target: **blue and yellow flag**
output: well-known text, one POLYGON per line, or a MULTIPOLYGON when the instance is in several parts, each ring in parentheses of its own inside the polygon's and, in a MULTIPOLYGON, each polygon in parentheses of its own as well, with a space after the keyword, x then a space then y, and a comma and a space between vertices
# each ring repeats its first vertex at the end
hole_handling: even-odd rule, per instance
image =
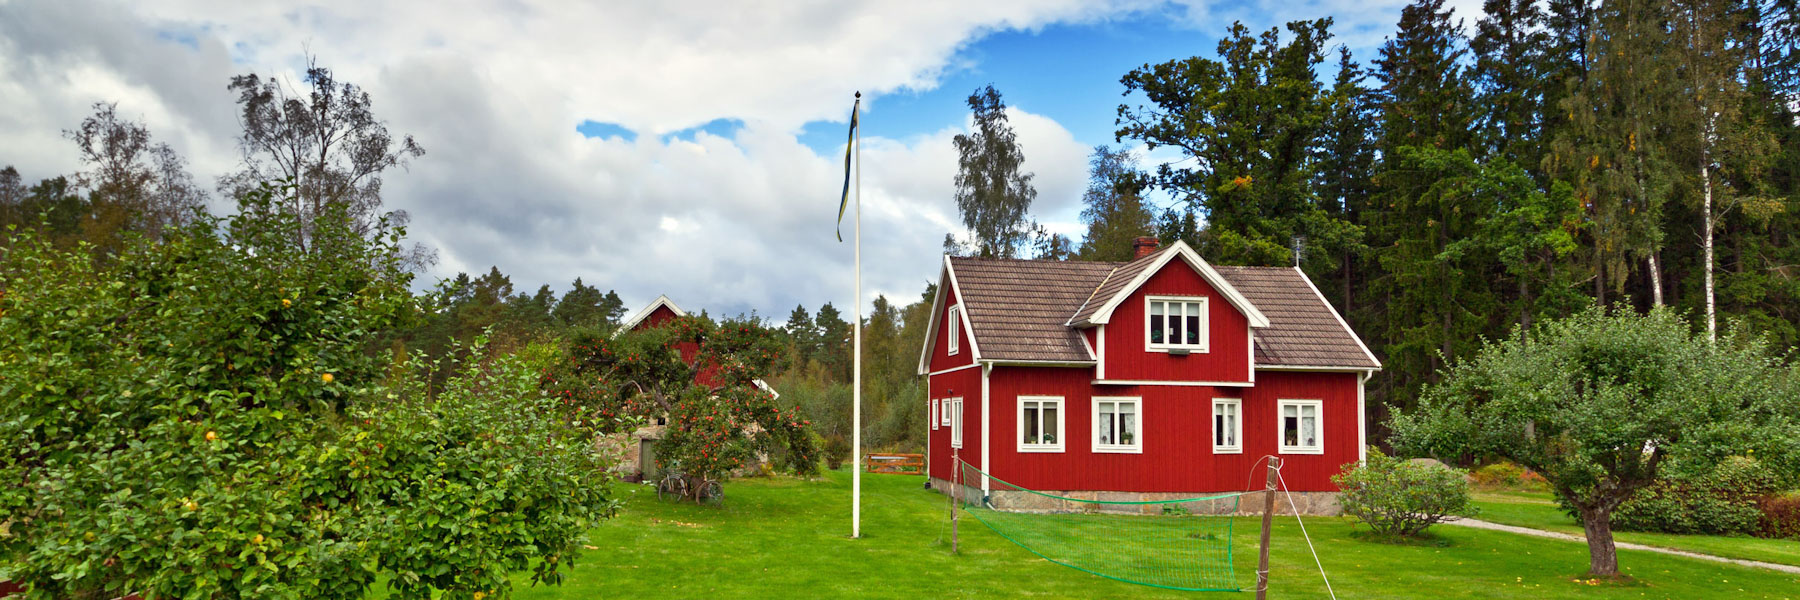
POLYGON ((857 140, 858 116, 860 104, 860 92, 857 93, 851 116, 846 149, 844 182, 840 202, 838 219, 837 240, 842 243, 841 228, 841 222, 847 207, 850 197, 850 189, 852 173, 852 158, 857 140))

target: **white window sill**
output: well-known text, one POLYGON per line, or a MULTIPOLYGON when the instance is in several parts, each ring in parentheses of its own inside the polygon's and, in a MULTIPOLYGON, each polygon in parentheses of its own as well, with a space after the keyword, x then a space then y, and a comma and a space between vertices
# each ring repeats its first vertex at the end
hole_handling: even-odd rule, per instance
POLYGON ((1241 446, 1228 447, 1218 446, 1213 447, 1213 454, 1242 454, 1243 450, 1241 446))
POLYGON ((1208 353, 1208 348, 1204 346, 1187 347, 1179 346, 1151 346, 1146 349, 1147 352, 1155 352, 1168 353, 1172 351, 1184 351, 1193 354, 1204 354, 1208 353))
POLYGON ((1093 449, 1094 453, 1136 454, 1142 454, 1142 450, 1141 446, 1135 445, 1095 445, 1093 449))
POLYGON ((1060 453, 1064 451, 1062 445, 1059 444, 1055 445, 1020 445, 1017 452, 1024 453, 1060 453))
POLYGON ((1277 453, 1281 454, 1312 455, 1320 455, 1324 454, 1322 447, 1304 448, 1306 447, 1281 447, 1277 453))

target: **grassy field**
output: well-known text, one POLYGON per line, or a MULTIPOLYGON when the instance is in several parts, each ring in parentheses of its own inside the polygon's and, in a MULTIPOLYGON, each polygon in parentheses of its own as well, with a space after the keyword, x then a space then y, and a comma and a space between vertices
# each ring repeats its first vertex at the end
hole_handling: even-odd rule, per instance
MULTIPOLYGON (((782 478, 736 481, 727 485, 728 503, 722 508, 663 503, 644 486, 622 486, 625 512, 592 532, 590 545, 562 587, 520 587, 517 597, 528 600, 639 597, 965 598, 969 597, 1194 598, 1250 595, 1170 591, 1116 582, 1050 563, 1005 540, 971 518, 962 521, 962 553, 949 553, 946 499, 921 487, 917 476, 865 475, 863 539, 849 540, 849 475, 839 472, 816 482, 782 478)), ((1585 545, 1463 528, 1439 527, 1437 539, 1412 546, 1366 541, 1350 520, 1318 518, 1306 522, 1340 598, 1800 598, 1800 577, 1643 552, 1621 552, 1622 568, 1636 579, 1626 584, 1577 581, 1587 562, 1585 545)), ((1271 598, 1325 598, 1325 589, 1292 517, 1280 519, 1273 533, 1271 598)), ((1247 590, 1254 585, 1257 518, 1239 518, 1234 541, 1238 584, 1247 590)))
MULTIPOLYGON (((1714 555, 1800 566, 1800 541, 1721 536, 1689 535, 1614 531, 1617 541, 1683 550, 1714 555)), ((1579 522, 1562 511, 1549 492, 1477 492, 1474 503, 1482 510, 1478 518, 1492 522, 1579 535, 1584 534, 1579 522)))

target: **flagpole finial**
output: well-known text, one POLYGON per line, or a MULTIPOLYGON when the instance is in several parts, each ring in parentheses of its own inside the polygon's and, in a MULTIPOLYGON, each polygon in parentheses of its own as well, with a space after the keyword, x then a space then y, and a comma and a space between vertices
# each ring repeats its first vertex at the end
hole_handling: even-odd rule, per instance
POLYGON ((855 93, 855 97, 856 99, 860 99, 861 95, 860 91, 856 91, 855 93))

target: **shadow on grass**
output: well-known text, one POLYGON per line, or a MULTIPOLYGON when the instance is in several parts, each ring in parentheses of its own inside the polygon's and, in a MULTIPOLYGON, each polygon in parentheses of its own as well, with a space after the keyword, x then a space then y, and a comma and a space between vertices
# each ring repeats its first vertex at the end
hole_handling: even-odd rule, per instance
POLYGON ((1348 537, 1359 541, 1399 546, 1443 548, 1456 546, 1455 542, 1448 538, 1440 536, 1428 530, 1415 536, 1407 536, 1364 530, 1359 528, 1349 533, 1348 537))

